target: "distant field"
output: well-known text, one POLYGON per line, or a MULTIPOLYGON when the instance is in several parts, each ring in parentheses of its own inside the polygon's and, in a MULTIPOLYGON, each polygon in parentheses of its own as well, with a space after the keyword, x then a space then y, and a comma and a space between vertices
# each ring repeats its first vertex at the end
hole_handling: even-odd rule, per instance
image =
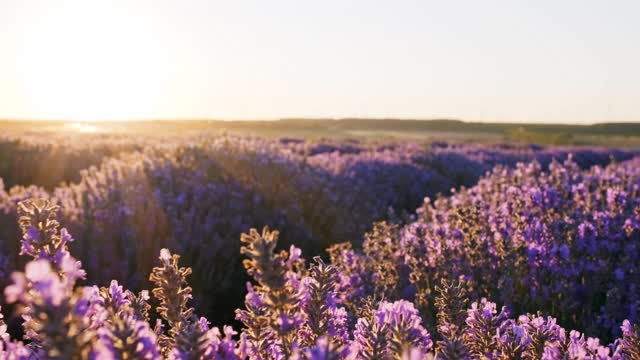
POLYGON ((447 120, 338 119, 284 119, 272 121, 170 120, 119 122, 99 122, 79 123, 60 121, 0 121, 0 133, 18 133, 65 132, 72 133, 93 132, 109 134, 137 134, 169 136, 208 132, 224 132, 241 135, 252 135, 269 138, 291 137, 314 140, 319 139, 330 139, 341 140, 346 139, 387 141, 392 140, 409 140, 419 142, 443 141, 505 143, 520 143, 550 145, 591 145, 625 147, 640 147, 640 123, 617 123, 586 125, 547 125, 525 124, 477 123, 447 120))

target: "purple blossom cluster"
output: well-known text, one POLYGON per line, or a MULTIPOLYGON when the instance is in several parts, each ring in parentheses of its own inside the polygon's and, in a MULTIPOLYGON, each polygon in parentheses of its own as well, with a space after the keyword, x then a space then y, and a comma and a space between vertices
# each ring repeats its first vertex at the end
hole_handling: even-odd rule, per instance
POLYGON ((582 171, 570 158, 563 163, 552 162, 546 171, 539 163, 518 164, 515 168, 499 166, 472 188, 463 188, 449 197, 426 198, 424 204, 417 212, 417 219, 402 226, 380 223, 366 237, 361 251, 347 244, 336 245, 329 250, 333 264, 339 270, 342 301, 357 309, 362 296, 384 295, 386 299, 405 299, 413 301, 424 317, 432 324, 438 316, 438 304, 433 296, 441 279, 461 281, 470 299, 490 298, 503 304, 513 313, 541 312, 555 317, 560 324, 609 340, 621 334, 620 324, 626 319, 638 322, 640 271, 640 163, 637 159, 582 171))
POLYGON ((56 217, 58 207, 47 201, 28 201, 20 203, 23 255, 28 255, 34 259, 27 263, 24 272, 13 272, 12 283, 4 289, 4 298, 8 304, 16 304, 15 309, 22 319, 23 341, 9 339, 4 322, 0 327, 0 355, 7 359, 189 359, 240 358, 234 355, 237 347, 231 330, 225 328, 225 336, 216 328, 211 328, 207 319, 196 317, 188 304, 191 297, 189 288, 186 284, 186 277, 192 270, 178 266, 179 256, 170 254, 167 249, 161 250, 160 265, 153 269, 150 279, 157 287, 152 292, 160 305, 155 308, 157 319, 155 325, 151 325, 149 291, 143 291, 136 295, 113 280, 109 287, 79 286, 77 282, 85 277, 80 262, 72 257, 67 245, 72 239, 64 228, 60 229, 56 217))
POLYGON ((430 324, 414 303, 406 300, 380 300, 370 297, 361 299, 361 306, 355 309, 341 299, 339 287, 341 280, 338 268, 316 256, 308 267, 300 250, 293 246, 287 251, 276 251, 279 233, 265 228, 261 233, 253 229, 241 237, 244 266, 253 281, 248 282, 244 307, 235 311, 242 326, 238 332, 229 326, 212 327, 206 318, 197 316, 191 304, 192 290, 187 281, 192 269, 180 266, 180 256, 162 249, 149 278, 154 287, 151 292, 144 290, 137 294, 127 290, 115 280, 105 287, 79 285, 85 275, 81 264, 71 255, 68 245, 73 239, 56 219, 59 208, 48 201, 28 201, 20 203, 23 254, 31 258, 23 272, 15 272, 4 292, 5 302, 15 305, 16 312, 21 315, 23 338, 11 337, 0 316, 0 357, 8 359, 302 359, 314 360, 347 359, 635 359, 640 353, 640 329, 627 319, 621 324, 621 337, 608 344, 574 330, 566 331, 553 317, 530 313, 513 318, 505 307, 500 307, 484 298, 470 303, 465 282, 442 280, 436 288, 434 296, 438 313, 434 324, 430 324))

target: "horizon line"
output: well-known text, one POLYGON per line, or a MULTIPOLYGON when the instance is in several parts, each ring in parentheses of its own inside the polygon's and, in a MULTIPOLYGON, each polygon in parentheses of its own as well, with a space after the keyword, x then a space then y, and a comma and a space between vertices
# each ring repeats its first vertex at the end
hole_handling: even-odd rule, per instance
POLYGON ((23 118, 19 117, 11 118, 0 118, 0 122, 44 122, 67 123, 109 123, 140 122, 170 122, 174 121, 203 122, 269 122, 271 123, 281 121, 401 121, 424 122, 456 122, 468 124, 477 124, 522 125, 528 125, 543 126, 547 125, 556 126, 590 126, 608 124, 640 124, 640 120, 621 121, 609 120, 588 122, 584 123, 578 122, 554 122, 523 120, 473 120, 441 117, 427 118, 380 117, 300 117, 294 116, 292 117, 266 118, 226 118, 173 118, 169 117, 163 118, 114 119, 110 120, 79 120, 48 118, 23 118))

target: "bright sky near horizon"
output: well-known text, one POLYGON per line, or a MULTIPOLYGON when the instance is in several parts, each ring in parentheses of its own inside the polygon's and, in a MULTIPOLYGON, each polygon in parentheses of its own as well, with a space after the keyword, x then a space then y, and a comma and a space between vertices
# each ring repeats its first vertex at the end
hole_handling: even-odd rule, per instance
POLYGON ((91 120, 177 118, 259 119, 287 117, 347 117, 454 118, 476 121, 528 121, 582 123, 606 121, 640 121, 640 0, 412 1, 330 0, 318 1, 108 0, 0 0, 0 118, 21 118, 91 120))

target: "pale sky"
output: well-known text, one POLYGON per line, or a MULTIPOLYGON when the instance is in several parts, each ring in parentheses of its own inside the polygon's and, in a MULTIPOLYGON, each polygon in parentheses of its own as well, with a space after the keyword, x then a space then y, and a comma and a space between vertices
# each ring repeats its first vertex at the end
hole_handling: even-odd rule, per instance
POLYGON ((430 1, 323 0, 317 1, 111 0, 0 0, 0 118, 29 118, 87 120, 165 118, 267 119, 285 117, 348 117, 455 118, 473 121, 529 121, 585 123, 604 121, 640 121, 640 0, 430 1))

